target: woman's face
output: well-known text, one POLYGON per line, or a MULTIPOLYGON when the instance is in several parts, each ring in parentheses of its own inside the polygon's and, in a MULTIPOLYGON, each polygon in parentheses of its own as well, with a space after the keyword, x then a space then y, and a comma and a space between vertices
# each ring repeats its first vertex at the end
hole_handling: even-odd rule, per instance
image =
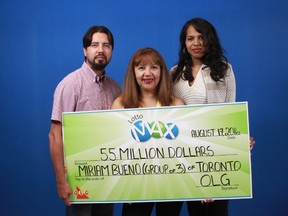
POLYGON ((196 31, 196 30, 192 25, 188 27, 187 31, 186 38, 185 42, 188 53, 191 55, 192 60, 201 60, 202 58, 206 53, 206 43, 202 34, 196 31))
POLYGON ((155 93, 156 90, 160 80, 161 72, 161 67, 151 61, 147 62, 141 62, 138 66, 134 67, 135 75, 137 82, 140 87, 141 91, 152 92, 150 93, 155 93))

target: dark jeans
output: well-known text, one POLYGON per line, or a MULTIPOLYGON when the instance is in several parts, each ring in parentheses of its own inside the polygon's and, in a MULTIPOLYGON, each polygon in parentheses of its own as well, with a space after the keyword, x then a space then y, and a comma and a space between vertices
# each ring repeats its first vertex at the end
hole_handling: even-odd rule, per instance
POLYGON ((146 203, 134 203, 130 204, 124 203, 123 205, 122 212, 122 216, 150 216, 152 212, 154 205, 156 205, 156 215, 159 216, 179 216, 183 202, 159 202, 155 203, 153 202, 150 202, 146 203))
POLYGON ((172 201, 168 202, 158 202, 156 205, 156 215, 159 216, 179 216, 180 214, 183 202, 179 201, 170 202, 172 201))
POLYGON ((215 200, 214 202, 210 203, 203 203, 202 205, 201 201, 189 201, 188 200, 187 205, 189 216, 228 216, 228 200, 215 200))
POLYGON ((150 216, 153 209, 155 203, 153 202, 148 202, 146 203, 124 203, 123 205, 122 212, 122 216, 150 216))
POLYGON ((66 216, 113 216, 114 208, 114 204, 72 204, 72 205, 66 208, 66 216))

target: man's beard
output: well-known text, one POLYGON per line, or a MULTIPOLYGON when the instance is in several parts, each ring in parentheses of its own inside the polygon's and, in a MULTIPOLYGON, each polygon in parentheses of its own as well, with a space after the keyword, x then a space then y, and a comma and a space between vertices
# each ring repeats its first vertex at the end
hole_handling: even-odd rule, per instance
POLYGON ((93 70, 100 71, 104 70, 107 65, 108 65, 109 61, 101 61, 95 62, 95 58, 94 61, 89 61, 89 60, 88 58, 89 63, 91 66, 93 70))
POLYGON ((92 64, 92 68, 97 71, 101 71, 105 69, 105 68, 109 62, 103 63, 99 62, 101 63, 94 63, 92 64))

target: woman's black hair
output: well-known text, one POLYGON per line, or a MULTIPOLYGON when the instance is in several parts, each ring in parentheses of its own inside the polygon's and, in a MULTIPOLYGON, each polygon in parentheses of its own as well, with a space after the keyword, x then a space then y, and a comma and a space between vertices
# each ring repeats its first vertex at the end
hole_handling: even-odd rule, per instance
POLYGON ((220 81, 225 77, 228 66, 228 61, 224 54, 224 50, 221 46, 216 30, 212 24, 206 20, 199 18, 194 18, 186 22, 181 31, 180 36, 180 43, 179 58, 178 63, 176 68, 172 74, 172 81, 175 82, 181 78, 190 82, 194 81, 194 78, 191 72, 192 70, 193 64, 191 56, 188 52, 185 44, 187 33, 187 29, 191 26, 193 26, 197 32, 201 33, 205 41, 206 54, 201 59, 203 64, 210 68, 211 74, 210 72, 211 77, 215 82, 220 81))

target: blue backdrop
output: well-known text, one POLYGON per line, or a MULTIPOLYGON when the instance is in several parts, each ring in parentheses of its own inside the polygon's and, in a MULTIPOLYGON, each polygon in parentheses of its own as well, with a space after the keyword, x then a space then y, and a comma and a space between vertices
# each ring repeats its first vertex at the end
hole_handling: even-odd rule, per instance
MULTIPOLYGON (((57 84, 65 75, 81 66, 83 61, 82 36, 91 25, 105 25, 111 29, 115 38, 115 47, 112 61, 107 69, 108 74, 122 84, 123 76, 129 59, 136 49, 147 46, 154 47, 162 53, 169 69, 177 62, 179 32, 186 21, 193 17, 202 17, 212 22, 217 29, 228 57, 233 66, 237 82, 237 101, 248 101, 251 133, 257 141, 252 157, 254 199, 230 201, 230 216, 257 215, 266 216, 281 216, 288 215, 287 199, 288 187, 287 150, 287 107, 288 92, 287 85, 288 71, 287 67, 288 33, 288 2, 284 0, 240 0, 200 0, 176 0, 164 1, 150 0, 142 1, 124 0, 107 1, 51 0, 2 0, 0 10, 0 56, 1 62, 0 66, 1 122, 0 135, 1 155, 0 159, 1 173, 0 181, 1 191, 1 215, 40 215, 44 216, 57 215, 64 215, 64 204, 57 195, 54 173, 50 159, 48 137, 53 92, 57 84)), ((120 215, 121 204, 116 204, 116 215, 120 215)), ((184 208, 181 215, 187 215, 184 208)))

